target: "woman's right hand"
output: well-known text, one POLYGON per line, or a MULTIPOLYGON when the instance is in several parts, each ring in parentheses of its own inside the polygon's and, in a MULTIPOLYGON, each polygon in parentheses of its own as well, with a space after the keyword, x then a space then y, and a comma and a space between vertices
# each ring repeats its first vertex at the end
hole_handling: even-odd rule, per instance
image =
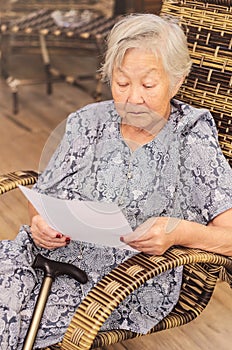
POLYGON ((40 215, 36 214, 31 219, 31 232, 34 243, 39 247, 41 247, 47 249, 53 249, 66 246, 66 245, 70 243, 70 237, 63 235, 59 232, 51 228, 40 215))

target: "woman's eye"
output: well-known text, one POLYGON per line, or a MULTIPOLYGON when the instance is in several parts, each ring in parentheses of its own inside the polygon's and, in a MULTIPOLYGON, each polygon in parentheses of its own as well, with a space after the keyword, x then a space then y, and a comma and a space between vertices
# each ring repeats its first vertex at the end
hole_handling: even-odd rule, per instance
POLYGON ((146 89, 150 89, 154 87, 154 85, 149 84, 145 84, 143 85, 146 89))
POLYGON ((118 81, 118 86, 121 87, 127 87, 128 85, 128 83, 119 83, 118 81))

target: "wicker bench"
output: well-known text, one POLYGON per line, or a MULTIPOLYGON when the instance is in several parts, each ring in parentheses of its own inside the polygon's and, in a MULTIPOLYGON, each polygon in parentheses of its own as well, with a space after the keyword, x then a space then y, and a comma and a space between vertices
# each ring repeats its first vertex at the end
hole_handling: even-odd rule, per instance
POLYGON ((12 10, 8 9, 9 18, 3 20, 0 28, 0 32, 2 36, 1 55, 1 73, 8 85, 12 93, 13 99, 13 113, 18 114, 18 90, 20 86, 34 84, 47 84, 47 94, 52 94, 52 83, 59 81, 64 81, 89 92, 83 82, 90 79, 96 81, 96 87, 94 92, 94 96, 97 101, 101 98, 101 86, 98 74, 91 74, 74 76, 65 74, 52 67, 50 63, 50 52, 52 48, 58 48, 63 51, 71 50, 76 55, 83 49, 91 50, 91 55, 96 56, 96 67, 98 68, 104 47, 104 38, 115 22, 116 18, 113 14, 114 5, 114 1, 89 1, 85 0, 79 1, 53 1, 55 2, 29 0, 27 3, 20 1, 15 2, 12 10), (8 70, 8 60, 12 46, 15 50, 21 50, 28 53, 35 48, 41 52, 43 61, 46 78, 34 79, 18 79, 10 74, 8 70), (69 10, 76 14, 71 21, 57 22, 55 15, 60 13, 66 20, 69 10))

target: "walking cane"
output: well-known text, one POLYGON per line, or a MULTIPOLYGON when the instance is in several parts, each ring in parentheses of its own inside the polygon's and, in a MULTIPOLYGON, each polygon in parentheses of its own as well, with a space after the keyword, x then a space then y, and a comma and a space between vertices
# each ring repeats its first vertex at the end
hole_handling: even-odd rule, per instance
POLYGON ((79 282, 83 284, 87 282, 87 277, 86 273, 77 267, 71 264, 60 262, 53 261, 46 258, 39 254, 35 257, 32 267, 42 269, 44 272, 44 278, 38 297, 32 317, 32 318, 23 346, 23 350, 32 350, 41 320, 49 294, 52 284, 56 277, 63 274, 66 274, 74 278, 79 282))

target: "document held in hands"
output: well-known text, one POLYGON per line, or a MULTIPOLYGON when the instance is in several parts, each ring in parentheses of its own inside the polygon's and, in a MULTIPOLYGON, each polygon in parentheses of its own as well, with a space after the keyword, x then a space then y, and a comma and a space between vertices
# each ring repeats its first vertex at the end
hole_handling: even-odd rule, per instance
POLYGON ((122 249, 135 250, 128 245, 120 241, 120 236, 133 232, 128 222, 118 206, 114 203, 108 203, 87 201, 58 199, 47 195, 41 194, 32 189, 18 185, 19 188, 50 227, 65 235, 69 236, 74 240, 83 241, 122 249))

